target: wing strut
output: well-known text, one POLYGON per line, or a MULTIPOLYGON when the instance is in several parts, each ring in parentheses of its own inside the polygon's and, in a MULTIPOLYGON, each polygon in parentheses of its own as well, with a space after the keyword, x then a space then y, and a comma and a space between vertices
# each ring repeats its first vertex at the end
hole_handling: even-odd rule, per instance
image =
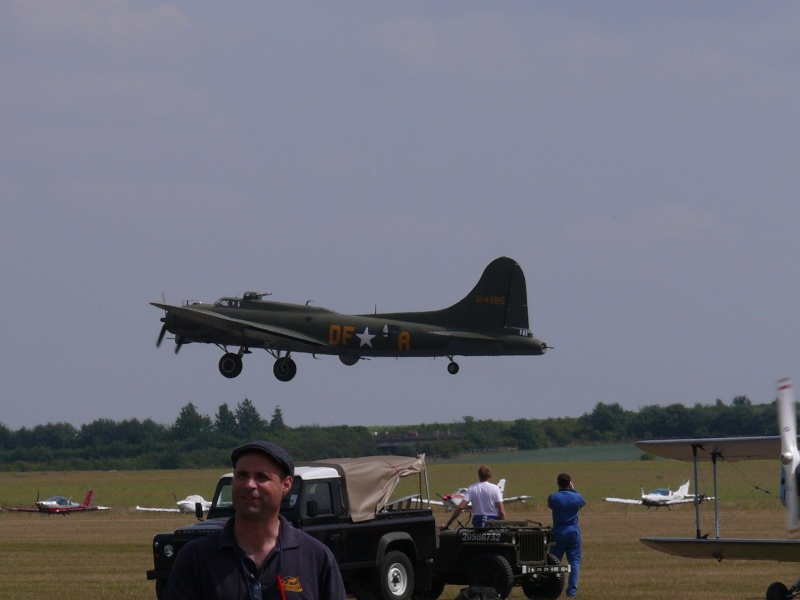
MULTIPOLYGON (((698 448, 702 448, 702 444, 692 444, 692 448, 694 477, 694 487, 695 493, 694 502, 696 517, 696 538, 699 539, 705 537, 701 535, 700 516, 700 504, 702 500, 698 492, 699 488, 698 471, 698 448)), ((719 513, 718 500, 719 496, 717 486, 717 460, 722 454, 712 451, 710 453, 712 465, 713 492, 714 506, 715 538, 719 540, 720 536, 719 513)))

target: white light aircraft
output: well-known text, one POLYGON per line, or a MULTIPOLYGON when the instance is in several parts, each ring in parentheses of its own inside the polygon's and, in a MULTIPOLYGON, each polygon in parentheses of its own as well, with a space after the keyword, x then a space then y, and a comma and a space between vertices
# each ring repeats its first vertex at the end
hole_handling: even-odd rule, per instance
POLYGON ((208 511, 211 505, 211 501, 206 501, 201 495, 189 495, 184 499, 176 502, 177 508, 153 508, 137 506, 135 510, 151 512, 177 512, 189 514, 195 514, 196 510, 196 504, 200 504, 202 506, 203 512, 208 511))
MULTIPOLYGON (((429 500, 430 504, 445 506, 447 512, 450 512, 459 506, 463 500, 468 488, 462 487, 450 494, 443 495, 436 493, 443 501, 429 500)), ((528 495, 521 495, 523 496, 503 497, 503 505, 516 502, 525 502, 532 497, 528 495)), ((497 485, 500 489, 501 493, 504 493, 506 479, 500 479, 497 485)), ((467 506, 471 506, 470 502, 467 506)))
MULTIPOLYGON (((602 499, 609 502, 647 506, 648 508, 668 507, 678 504, 687 504, 695 502, 695 494, 689 494, 690 481, 687 478, 678 489, 674 491, 667 488, 658 488, 646 494, 641 487, 641 499, 635 499, 608 497, 602 499)), ((699 502, 712 499, 714 497, 707 497, 702 494, 697 498, 699 502)))
MULTIPOLYGON (((700 534, 699 506, 696 505, 696 538, 641 538, 641 543, 665 553, 690 558, 712 558, 719 561, 726 559, 800 562, 800 540, 795 539, 800 533, 798 514, 798 477, 800 473, 800 456, 797 435, 796 407, 790 379, 781 379, 778 383, 778 414, 779 436, 736 438, 711 438, 636 442, 637 447, 652 454, 694 463, 696 486, 698 461, 712 461, 715 495, 717 487, 716 466, 718 461, 725 461, 779 459, 781 464, 780 497, 786 509, 786 527, 787 539, 764 539, 720 538, 718 501, 715 501, 715 536, 712 540, 700 534)), ((766 600, 789 600, 800 597, 800 579, 788 588, 783 582, 774 582, 766 589, 766 600)))

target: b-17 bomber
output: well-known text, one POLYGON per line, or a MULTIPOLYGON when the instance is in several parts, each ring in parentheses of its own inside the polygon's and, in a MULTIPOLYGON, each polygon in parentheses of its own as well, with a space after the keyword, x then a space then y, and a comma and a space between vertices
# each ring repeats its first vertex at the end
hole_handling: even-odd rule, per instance
POLYGON ((174 335, 176 353, 187 343, 207 343, 217 345, 223 352, 218 365, 220 373, 227 378, 235 378, 242 372, 244 355, 257 348, 265 350, 276 359, 272 370, 278 380, 286 382, 295 376, 297 369, 291 353, 338 356, 343 364, 351 366, 363 358, 380 357, 448 357, 448 372, 455 375, 460 369, 453 356, 486 356, 543 355, 548 348, 547 344, 533 336, 529 328, 525 275, 516 261, 502 256, 490 263, 473 289, 461 300, 448 308, 432 311, 381 313, 349 315, 306 304, 293 304, 264 300, 265 293, 245 292, 242 297, 224 297, 212 304, 195 302, 178 305, 150 303, 166 312, 156 346, 160 345, 166 333, 174 335))

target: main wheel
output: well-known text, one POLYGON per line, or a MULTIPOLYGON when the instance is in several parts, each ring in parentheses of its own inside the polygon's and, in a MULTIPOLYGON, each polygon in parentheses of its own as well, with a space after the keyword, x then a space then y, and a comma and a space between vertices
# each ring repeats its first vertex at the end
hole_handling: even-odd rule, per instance
POLYGON ((376 593, 381 600, 406 600, 410 598, 414 589, 414 573, 412 563, 405 553, 398 551, 392 551, 385 556, 379 568, 376 589, 376 593))
POLYGON ((284 382, 288 382, 296 375, 297 369, 295 362, 289 356, 285 356, 278 359, 274 362, 273 373, 278 380, 284 382))
POLYGON ((241 357, 234 353, 228 352, 221 357, 218 365, 220 373, 227 378, 235 378, 242 372, 243 364, 241 357))
POLYGON ((513 572, 510 564, 504 556, 489 553, 477 557, 471 564, 469 582, 469 586, 489 587, 494 588, 503 600, 508 597, 514 585, 514 581, 513 572))
MULTIPOLYGON (((551 574, 539 575, 534 578, 527 578, 522 581, 522 590, 526 597, 530 599, 554 600, 560 596, 564 588, 566 576, 562 573, 553 573, 551 574)), ((548 554, 547 561, 547 565, 559 565, 561 561, 552 554, 548 554)))
POLYGON ((455 362, 451 362, 447 365, 447 369, 449 373, 453 375, 457 374, 459 370, 459 364, 455 362))
POLYGON ((785 584, 781 582, 774 582, 767 587, 766 594, 766 600, 786 600, 789 595, 789 591, 785 584))

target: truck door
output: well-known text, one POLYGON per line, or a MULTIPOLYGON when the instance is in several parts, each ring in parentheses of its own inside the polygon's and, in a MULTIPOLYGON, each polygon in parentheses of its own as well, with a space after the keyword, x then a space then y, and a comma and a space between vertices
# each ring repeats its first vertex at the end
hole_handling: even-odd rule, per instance
POLYGON ((302 530, 316 538, 329 547, 338 561, 341 553, 341 529, 339 519, 340 509, 336 505, 337 498, 334 494, 333 487, 330 481, 305 481, 302 505, 300 509, 302 517, 302 530))

